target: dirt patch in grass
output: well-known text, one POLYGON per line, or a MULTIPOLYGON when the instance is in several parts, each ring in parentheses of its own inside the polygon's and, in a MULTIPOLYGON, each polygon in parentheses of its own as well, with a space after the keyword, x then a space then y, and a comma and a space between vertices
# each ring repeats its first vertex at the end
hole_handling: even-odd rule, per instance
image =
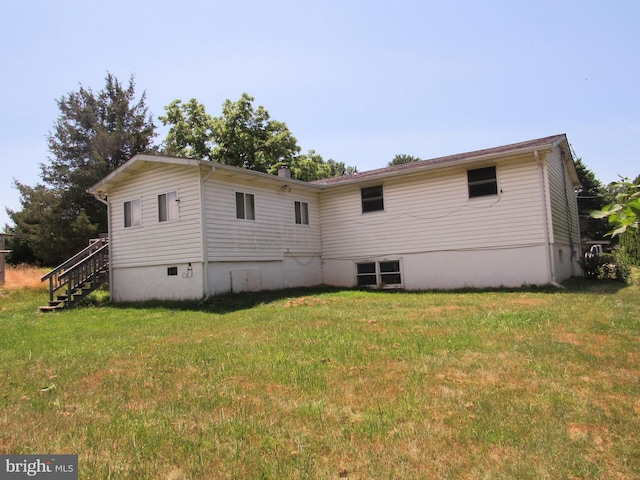
POLYGON ((328 299, 318 297, 307 296, 303 297, 300 297, 287 300, 284 305, 286 308, 301 307, 307 307, 321 305, 325 305, 329 304, 328 299))

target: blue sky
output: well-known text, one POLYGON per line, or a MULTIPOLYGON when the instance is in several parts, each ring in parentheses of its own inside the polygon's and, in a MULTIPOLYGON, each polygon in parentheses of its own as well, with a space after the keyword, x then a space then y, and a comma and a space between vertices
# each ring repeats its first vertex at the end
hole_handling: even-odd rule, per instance
POLYGON ((225 99, 237 100, 246 91, 276 119, 286 123, 304 151, 311 150, 364 171, 385 166, 397 154, 407 154, 426 159, 517 142, 565 132, 576 153, 603 183, 640 174, 640 1, 538 1, 324 0, 146 1, 0 0, 0 228, 9 221, 4 207, 19 209, 19 196, 12 179, 34 186, 40 179, 40 164, 48 161, 46 137, 59 115, 56 100, 81 86, 101 91, 107 71, 126 83, 133 74, 139 95, 146 90, 147 104, 155 120, 172 100, 196 98, 213 115, 219 115, 225 99))

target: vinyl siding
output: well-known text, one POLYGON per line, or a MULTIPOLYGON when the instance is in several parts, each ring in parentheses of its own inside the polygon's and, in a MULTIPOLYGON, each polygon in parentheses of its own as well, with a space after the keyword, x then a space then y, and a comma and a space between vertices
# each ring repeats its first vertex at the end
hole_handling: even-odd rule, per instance
POLYGON ((466 168, 427 173, 411 179, 396 179, 383 182, 384 211, 361 213, 360 186, 353 186, 349 189, 331 190, 322 193, 321 202, 323 259, 357 259, 429 252, 513 248, 544 244, 545 239, 543 195, 540 170, 531 155, 495 162, 499 194, 468 199, 466 168))
POLYGON ((293 186, 290 191, 283 191, 279 185, 264 185, 235 178, 231 180, 220 176, 213 176, 207 180, 204 187, 208 261, 267 261, 282 260, 285 255, 296 256, 321 255, 320 232, 320 220, 317 193, 311 193, 300 186, 293 186), (235 192, 253 194, 255 203, 255 220, 236 219, 235 192), (309 225, 295 224, 294 201, 307 202, 309 207, 309 225))
POLYGON ((199 174, 197 168, 155 163, 150 163, 123 182, 110 194, 111 216, 111 261, 114 268, 160 265, 202 261, 200 214, 199 174), (158 202, 157 195, 177 190, 179 199, 178 222, 158 222, 158 202), (137 198, 141 200, 142 222, 140 227, 124 228, 124 202, 137 198))
POLYGON ((548 173, 552 216, 552 221, 554 238, 556 243, 570 244, 570 237, 575 244, 579 244, 579 228, 577 222, 577 203, 574 189, 562 160, 559 147, 547 155, 547 169, 548 173))

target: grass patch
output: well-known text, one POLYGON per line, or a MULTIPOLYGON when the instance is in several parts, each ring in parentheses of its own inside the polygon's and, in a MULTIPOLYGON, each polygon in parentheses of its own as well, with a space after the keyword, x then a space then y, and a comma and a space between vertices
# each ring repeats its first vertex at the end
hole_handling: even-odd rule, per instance
POLYGON ((227 478, 458 478, 469 479, 492 478, 638 478, 640 474, 640 287, 608 282, 575 281, 563 291, 545 289, 409 293, 319 289, 221 296, 204 303, 158 303, 106 306, 100 301, 67 311, 43 315, 35 309, 48 294, 24 288, 2 293, 0 352, 0 453, 78 453, 81 478, 186 479, 227 478))

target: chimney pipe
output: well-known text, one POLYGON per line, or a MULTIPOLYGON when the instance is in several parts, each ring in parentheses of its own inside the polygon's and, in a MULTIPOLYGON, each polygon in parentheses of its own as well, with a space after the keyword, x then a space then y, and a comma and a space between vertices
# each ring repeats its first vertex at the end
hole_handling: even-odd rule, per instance
POLYGON ((288 166, 289 165, 283 164, 279 168, 278 172, 278 176, 284 178, 291 178, 291 171, 288 166))

